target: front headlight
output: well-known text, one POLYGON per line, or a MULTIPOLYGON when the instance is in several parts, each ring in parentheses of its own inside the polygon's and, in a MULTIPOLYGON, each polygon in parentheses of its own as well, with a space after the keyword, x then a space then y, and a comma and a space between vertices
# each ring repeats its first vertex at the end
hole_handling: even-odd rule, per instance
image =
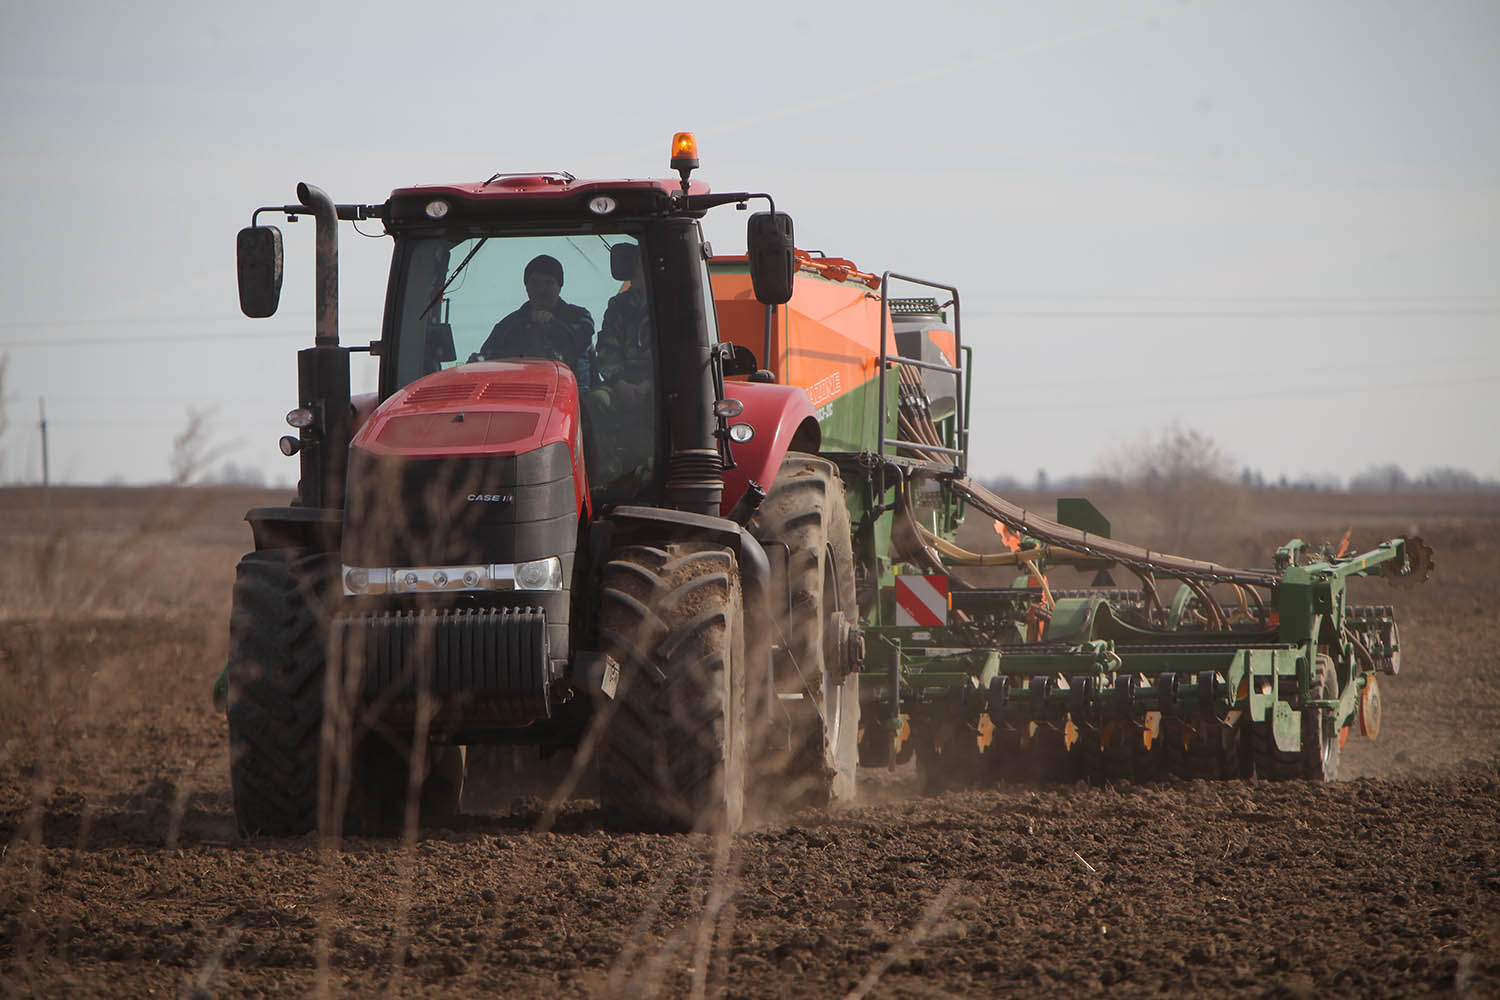
POLYGON ((561 563, 559 557, 550 557, 546 559, 516 563, 514 581, 516 590, 563 590, 561 563))

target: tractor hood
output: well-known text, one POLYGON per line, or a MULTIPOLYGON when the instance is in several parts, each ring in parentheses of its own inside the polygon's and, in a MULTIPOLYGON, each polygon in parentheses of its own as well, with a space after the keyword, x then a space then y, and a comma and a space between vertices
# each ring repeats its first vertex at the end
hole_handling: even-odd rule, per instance
POLYGON ((553 481, 558 474, 570 479, 571 517, 587 516, 592 508, 585 475, 577 382, 569 367, 549 360, 518 359, 467 364, 428 375, 396 391, 363 422, 352 442, 351 488, 372 489, 374 468, 399 466, 426 479, 436 476, 458 483, 460 474, 476 484, 470 492, 489 497, 491 490, 477 483, 553 481))
POLYGON ((566 443, 581 463, 580 430, 577 384, 570 369, 553 361, 519 359, 469 364, 431 374, 398 390, 372 413, 353 440, 354 447, 379 455, 402 455, 415 458, 451 455, 498 455, 526 453, 558 441, 566 443))

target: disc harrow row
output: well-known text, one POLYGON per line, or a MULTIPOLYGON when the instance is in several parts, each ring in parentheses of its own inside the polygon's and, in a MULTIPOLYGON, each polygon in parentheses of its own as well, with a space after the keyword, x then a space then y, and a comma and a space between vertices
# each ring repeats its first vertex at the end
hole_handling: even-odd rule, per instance
POLYGON ((1354 577, 1380 575, 1397 585, 1419 582, 1432 572, 1431 550, 1418 538, 1395 538, 1355 556, 1317 552, 1297 539, 1280 549, 1275 570, 1245 570, 1155 552, 1108 538, 1106 522, 1086 504, 1066 511, 1090 529, 1039 517, 958 476, 944 485, 1018 534, 1014 551, 977 556, 917 528, 915 533, 945 561, 960 565, 1014 565, 1023 572, 1012 587, 967 587, 956 573, 923 575, 924 586, 946 593, 947 603, 919 622, 903 611, 902 576, 882 595, 885 625, 867 629, 865 757, 868 763, 899 763, 915 755, 920 773, 934 786, 993 781, 1149 780, 1171 775, 1192 778, 1332 778, 1350 728, 1374 738, 1380 723, 1379 675, 1399 672, 1402 642, 1391 605, 1350 605, 1346 585, 1354 577), (1103 570, 1126 568, 1141 580, 1137 590, 1111 586, 1052 590, 1046 583, 1047 569, 1061 565, 1103 570), (1164 582, 1178 585, 1170 601, 1159 596, 1164 582))

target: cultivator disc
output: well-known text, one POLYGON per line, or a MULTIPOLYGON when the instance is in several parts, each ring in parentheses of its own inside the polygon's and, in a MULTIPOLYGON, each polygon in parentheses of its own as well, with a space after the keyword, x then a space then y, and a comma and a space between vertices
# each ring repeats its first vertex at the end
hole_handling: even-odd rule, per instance
POLYGON ((1404 589, 1417 585, 1429 579, 1434 568, 1433 551, 1420 537, 1413 536, 1405 539, 1405 559, 1384 563, 1384 574, 1392 585, 1404 589))

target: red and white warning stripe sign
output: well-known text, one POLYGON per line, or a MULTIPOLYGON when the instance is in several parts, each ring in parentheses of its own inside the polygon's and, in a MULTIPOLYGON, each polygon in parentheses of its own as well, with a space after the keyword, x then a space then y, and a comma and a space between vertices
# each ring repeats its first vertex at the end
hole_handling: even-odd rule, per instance
POLYGON ((944 575, 899 575, 895 581, 896 604, 896 625, 901 626, 927 627, 945 625, 949 606, 948 591, 948 578, 944 575))

